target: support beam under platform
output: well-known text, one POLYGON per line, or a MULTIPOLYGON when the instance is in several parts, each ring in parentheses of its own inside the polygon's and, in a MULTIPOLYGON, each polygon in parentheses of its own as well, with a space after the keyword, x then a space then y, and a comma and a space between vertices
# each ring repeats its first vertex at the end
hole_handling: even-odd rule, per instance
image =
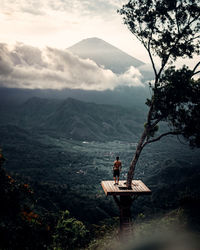
POLYGON ((101 182, 102 187, 106 195, 115 195, 113 196, 119 195, 119 196, 123 195, 127 196, 138 195, 136 196, 143 195, 147 195, 151 194, 151 190, 140 180, 133 180, 132 183, 131 189, 127 189, 126 184, 125 185, 126 180, 123 180, 119 181, 119 185, 114 185, 114 181, 112 180, 107 180, 101 182))
POLYGON ((123 237, 127 237, 127 233, 131 232, 131 205, 134 200, 139 196, 144 195, 149 195, 151 194, 151 190, 140 180, 133 180, 132 182, 131 189, 127 189, 126 185, 126 181, 124 180, 119 181, 119 185, 115 185, 114 181, 112 180, 108 180, 106 181, 102 181, 101 184, 104 191, 106 195, 112 195, 116 203, 119 208, 120 216, 120 231, 121 231, 120 235, 123 237), (116 196, 120 196, 119 198, 116 196))

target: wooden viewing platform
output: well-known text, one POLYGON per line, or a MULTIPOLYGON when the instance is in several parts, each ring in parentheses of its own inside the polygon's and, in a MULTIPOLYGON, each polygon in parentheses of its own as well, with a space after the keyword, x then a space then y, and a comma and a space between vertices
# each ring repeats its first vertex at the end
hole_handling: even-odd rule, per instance
POLYGON ((116 203, 119 208, 120 214, 120 227, 121 233, 120 235, 124 237, 124 235, 125 237, 127 232, 131 233, 132 224, 131 221, 131 207, 132 203, 138 196, 151 194, 151 190, 140 180, 133 180, 132 182, 131 189, 127 189, 126 184, 126 180, 123 180, 119 181, 119 185, 114 185, 114 180, 107 180, 101 182, 101 185, 106 195, 106 196, 111 195, 114 199, 116 203))
POLYGON ((119 181, 119 185, 114 185, 114 181, 112 180, 108 180, 106 181, 102 181, 101 184, 106 196, 109 195, 117 196, 115 195, 123 196, 127 196, 138 195, 136 196, 142 195, 146 195, 151 194, 151 190, 140 180, 133 180, 132 183, 132 189, 127 189, 125 184, 126 180, 123 180, 119 181))

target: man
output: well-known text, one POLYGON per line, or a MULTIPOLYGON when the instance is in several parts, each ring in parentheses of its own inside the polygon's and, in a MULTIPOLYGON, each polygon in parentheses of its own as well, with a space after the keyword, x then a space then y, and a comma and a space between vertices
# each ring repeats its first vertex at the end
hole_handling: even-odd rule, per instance
POLYGON ((113 171, 114 183, 115 181, 114 185, 118 185, 119 184, 119 180, 120 172, 122 168, 122 164, 121 161, 120 161, 118 156, 117 155, 116 160, 114 163, 113 167, 113 171), (116 180, 116 176, 117 178, 117 183, 116 180))

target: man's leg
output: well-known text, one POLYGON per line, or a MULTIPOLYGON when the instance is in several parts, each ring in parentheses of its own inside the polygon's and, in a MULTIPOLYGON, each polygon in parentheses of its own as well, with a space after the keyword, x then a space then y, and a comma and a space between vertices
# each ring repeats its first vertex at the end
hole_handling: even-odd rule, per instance
POLYGON ((119 184, 119 179, 120 173, 118 169, 117 173, 116 177, 117 175, 117 184, 119 184))
POLYGON ((116 185, 116 179, 115 170, 113 174, 114 180, 114 185, 116 185))

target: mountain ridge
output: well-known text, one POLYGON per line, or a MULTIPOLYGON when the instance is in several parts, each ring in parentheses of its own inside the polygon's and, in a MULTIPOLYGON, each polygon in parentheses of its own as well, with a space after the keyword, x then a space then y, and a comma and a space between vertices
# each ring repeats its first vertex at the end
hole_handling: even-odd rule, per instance
POLYGON ((121 74, 128 70, 131 66, 138 67, 144 65, 145 63, 136 58, 133 57, 127 54, 127 53, 99 38, 93 37, 94 38, 89 38, 82 40, 79 42, 68 48, 68 50, 75 54, 84 59, 88 59, 88 58, 94 61, 99 65, 111 70, 115 73, 121 74))
POLYGON ((141 110, 126 108, 114 105, 98 104, 80 101, 73 98, 68 98, 65 100, 54 100, 35 97, 30 99, 21 106, 18 112, 20 119, 18 119, 17 124, 26 128, 53 131, 68 138, 71 138, 77 140, 96 140, 98 141, 115 140, 121 139, 126 140, 135 138, 141 129, 141 125, 144 120, 144 114, 141 110))

